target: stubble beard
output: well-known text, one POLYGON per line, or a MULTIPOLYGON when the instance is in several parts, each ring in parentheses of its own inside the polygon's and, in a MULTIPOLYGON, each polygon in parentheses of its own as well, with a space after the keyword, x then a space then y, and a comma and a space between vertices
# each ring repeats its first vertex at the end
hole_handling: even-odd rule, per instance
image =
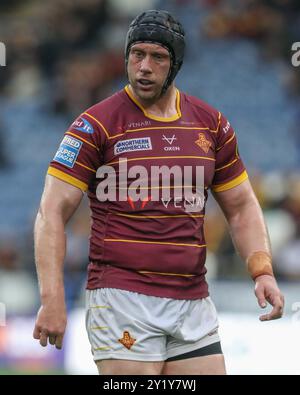
POLYGON ((134 81, 129 80, 131 86, 138 98, 142 101, 147 104, 154 104, 161 96, 161 94, 163 86, 159 86, 156 84, 154 85, 152 90, 147 92, 148 91, 144 91, 138 87, 136 82, 134 81))

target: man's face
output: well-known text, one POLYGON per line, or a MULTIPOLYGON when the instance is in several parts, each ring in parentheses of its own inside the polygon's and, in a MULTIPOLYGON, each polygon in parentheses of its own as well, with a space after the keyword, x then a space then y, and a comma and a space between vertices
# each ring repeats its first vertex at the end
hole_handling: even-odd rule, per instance
POLYGON ((135 93, 142 101, 149 102, 154 102, 160 97, 161 91, 170 69, 171 62, 169 53, 167 49, 159 45, 150 43, 137 43, 132 46, 129 53, 128 66, 128 73, 129 81, 135 93))

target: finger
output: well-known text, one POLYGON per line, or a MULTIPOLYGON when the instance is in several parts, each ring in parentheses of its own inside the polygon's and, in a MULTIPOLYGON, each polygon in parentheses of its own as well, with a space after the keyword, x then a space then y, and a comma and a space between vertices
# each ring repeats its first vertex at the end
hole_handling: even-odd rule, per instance
POLYGON ((273 319, 277 319, 282 317, 283 313, 283 308, 284 306, 282 302, 280 297, 279 297, 277 298, 276 298, 274 306, 270 314, 269 315, 270 317, 268 318, 273 319))
POLYGON ((33 334, 33 338, 36 339, 40 339, 40 332, 41 332, 39 328, 36 326, 34 328, 33 334))
POLYGON ((41 332, 40 337, 40 344, 41 346, 45 347, 47 346, 48 334, 44 332, 41 332))
POLYGON ((283 314, 283 305, 282 301, 280 297, 276 297, 273 302, 273 308, 271 312, 267 314, 261 316, 260 319, 262 321, 272 320, 281 318, 283 314))
POLYGON ((265 300, 264 292, 262 291, 256 290, 256 292, 255 292, 258 302, 258 303, 261 308, 265 308, 267 305, 266 298, 265 300))
POLYGON ((63 335, 60 335, 56 337, 55 345, 57 349, 61 349, 62 347, 63 339, 63 335))
POLYGON ((56 341, 56 336, 54 335, 50 335, 49 338, 49 343, 52 345, 54 345, 56 341))
POLYGON ((282 317, 282 312, 275 310, 275 308, 273 308, 273 310, 268 314, 263 315, 259 317, 260 321, 268 321, 278 319, 282 317))
POLYGON ((258 299, 258 303, 261 308, 265 308, 267 305, 266 301, 263 297, 262 299, 258 299))

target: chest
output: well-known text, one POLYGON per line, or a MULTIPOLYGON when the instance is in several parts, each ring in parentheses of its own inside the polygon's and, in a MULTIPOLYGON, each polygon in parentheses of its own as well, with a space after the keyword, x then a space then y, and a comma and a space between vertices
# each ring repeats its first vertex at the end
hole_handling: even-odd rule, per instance
POLYGON ((152 166, 164 166, 170 169, 174 166, 180 169, 183 175, 192 172, 194 178, 197 168, 203 172, 205 185, 210 186, 214 174, 215 164, 215 142, 209 131, 205 128, 163 127, 152 127, 127 131, 112 139, 108 140, 103 154, 104 164, 116 167, 122 162, 126 162, 129 171, 134 166, 144 167, 148 173, 152 166))

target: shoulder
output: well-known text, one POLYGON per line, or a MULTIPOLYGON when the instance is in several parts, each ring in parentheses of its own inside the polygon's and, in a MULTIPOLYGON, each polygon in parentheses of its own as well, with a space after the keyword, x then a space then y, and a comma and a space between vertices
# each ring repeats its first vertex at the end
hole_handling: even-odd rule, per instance
POLYGON ((194 96, 187 94, 183 92, 180 92, 182 102, 184 107, 189 107, 189 111, 192 111, 196 117, 198 117, 204 122, 211 126, 210 127, 215 129, 219 126, 221 114, 218 110, 209 104, 202 100, 194 96))
POLYGON ((97 103, 86 110, 82 115, 87 117, 105 133, 106 137, 111 137, 114 133, 112 132, 116 129, 116 125, 122 124, 122 119, 127 112, 128 114, 128 102, 126 101, 126 97, 123 90, 122 90, 97 103))
POLYGON ((183 92, 180 92, 185 101, 190 105, 193 106, 199 110, 207 113, 211 115, 215 115, 219 113, 219 111, 215 108, 209 104, 195 96, 189 95, 183 92))

